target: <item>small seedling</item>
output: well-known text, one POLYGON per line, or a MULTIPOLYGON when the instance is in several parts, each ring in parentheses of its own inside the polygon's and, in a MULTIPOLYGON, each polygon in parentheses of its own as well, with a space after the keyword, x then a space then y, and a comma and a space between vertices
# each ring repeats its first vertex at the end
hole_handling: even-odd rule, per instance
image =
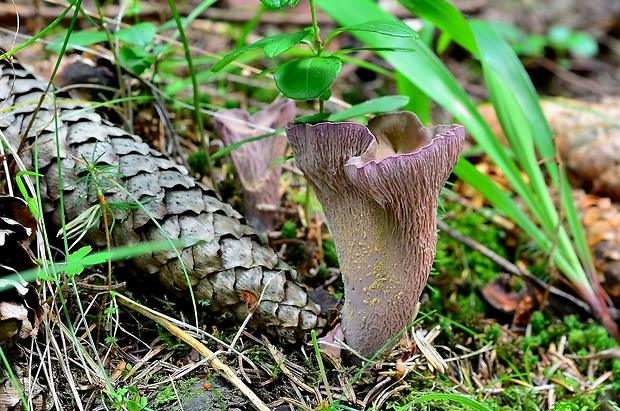
MULTIPOLYGON (((310 0, 312 26, 301 31, 270 36, 237 49, 225 56, 211 68, 211 72, 217 72, 245 53, 254 50, 261 49, 268 58, 272 59, 290 50, 301 43, 309 48, 311 56, 295 58, 264 71, 261 75, 272 72, 276 87, 287 97, 294 100, 308 100, 319 99, 322 114, 323 112, 323 102, 331 97, 330 88, 338 76, 342 68, 342 55, 362 50, 383 51, 412 51, 406 48, 388 47, 367 47, 342 49, 332 53, 326 52, 331 40, 340 33, 359 31, 375 33, 393 37, 406 37, 419 38, 418 34, 408 26, 400 21, 378 20, 342 27, 331 31, 323 42, 316 17, 315 0, 310 0)), ((385 97, 359 105, 345 118, 331 119, 335 121, 340 121, 350 117, 379 112, 391 111, 406 104, 409 99, 400 96, 396 97, 385 97)), ((297 1, 283 1, 261 0, 265 6, 272 9, 281 9, 286 6, 295 6, 297 1)), ((330 115, 320 115, 302 119, 306 121, 316 121, 325 120, 330 115)))

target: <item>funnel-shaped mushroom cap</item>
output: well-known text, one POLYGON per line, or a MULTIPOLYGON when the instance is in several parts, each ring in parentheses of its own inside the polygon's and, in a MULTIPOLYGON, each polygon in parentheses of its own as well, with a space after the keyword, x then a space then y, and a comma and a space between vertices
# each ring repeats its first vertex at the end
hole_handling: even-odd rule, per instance
POLYGON ((338 254, 345 286, 345 302, 342 314, 342 324, 347 344, 369 358, 412 321, 416 306, 429 274, 435 254, 436 240, 436 213, 440 191, 457 163, 464 141, 464 128, 458 125, 424 128, 416 116, 408 111, 381 115, 370 121, 368 127, 351 123, 327 123, 294 125, 286 130, 298 165, 314 188, 326 214, 338 254))
MULTIPOLYGON (((252 226, 260 231, 273 229, 275 215, 273 211, 261 211, 256 207, 262 204, 276 206, 280 206, 280 181, 281 165, 271 165, 277 159, 285 155, 286 149, 286 139, 283 134, 272 136, 256 141, 243 144, 231 152, 231 156, 243 188, 244 214, 252 226)), ((220 110, 215 115, 215 126, 218 133, 227 146, 268 133, 272 129, 279 129, 286 123, 293 120, 296 114, 295 102, 291 100, 282 100, 273 103, 252 116, 246 111, 240 109, 220 110)))

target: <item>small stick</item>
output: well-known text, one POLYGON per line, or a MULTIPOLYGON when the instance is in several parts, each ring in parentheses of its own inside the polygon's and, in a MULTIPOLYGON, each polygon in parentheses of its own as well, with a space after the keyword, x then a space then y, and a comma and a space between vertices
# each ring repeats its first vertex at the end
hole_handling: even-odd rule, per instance
POLYGON ((523 271, 509 261, 504 258, 478 242, 464 235, 458 231, 451 228, 448 224, 441 220, 437 220, 437 227, 455 240, 476 251, 503 268, 507 272, 510 274, 520 276, 520 277, 524 275, 523 271))
POLYGON ((514 264, 502 257, 478 242, 464 235, 458 231, 448 226, 444 221, 438 220, 437 227, 452 238, 470 248, 478 252, 500 266, 507 272, 512 275, 516 275, 523 279, 529 287, 533 286, 541 290, 545 290, 548 286, 551 293, 567 300, 579 307, 580 309, 589 314, 592 314, 590 307, 580 299, 576 298, 572 295, 546 283, 537 278, 527 270, 521 269, 514 264))
POLYGON ((263 336, 263 342, 278 365, 284 374, 288 377, 298 386, 310 393, 314 393, 314 391, 311 387, 304 383, 298 378, 292 374, 292 373, 288 368, 285 363, 285 356, 281 353, 263 336))

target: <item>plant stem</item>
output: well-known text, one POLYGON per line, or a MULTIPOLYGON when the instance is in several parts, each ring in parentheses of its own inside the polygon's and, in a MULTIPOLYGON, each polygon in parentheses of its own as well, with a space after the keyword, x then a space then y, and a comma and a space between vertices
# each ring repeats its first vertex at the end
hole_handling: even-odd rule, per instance
MULTIPOLYGON (((316 57, 320 56, 324 49, 323 43, 320 37, 320 29, 318 23, 316 12, 316 7, 315 0, 309 0, 314 38, 314 42, 316 46, 316 57)), ((306 200, 304 206, 304 208, 307 226, 310 227, 311 223, 310 210, 310 197, 312 188, 307 180, 306 185, 306 200)), ((322 113, 324 112, 324 101, 319 97, 319 112, 322 113)))
POLYGON ((317 47, 317 56, 320 56, 323 50, 323 45, 322 41, 320 37, 320 31, 316 15, 316 9, 315 0, 309 0, 311 14, 313 31, 314 35, 314 41, 317 47))
POLYGON ((193 92, 194 106, 194 114, 200 137, 201 145, 205 152, 205 156, 208 170, 209 171, 213 189, 217 198, 221 198, 217 184, 213 163, 209 151, 209 139, 205 132, 202 117, 202 113, 200 107, 200 100, 198 84, 196 78, 197 75, 195 67, 192 61, 190 50, 181 19, 177 11, 175 3, 173 0, 167 0, 174 19, 177 25, 178 32, 182 43, 189 69, 193 92))

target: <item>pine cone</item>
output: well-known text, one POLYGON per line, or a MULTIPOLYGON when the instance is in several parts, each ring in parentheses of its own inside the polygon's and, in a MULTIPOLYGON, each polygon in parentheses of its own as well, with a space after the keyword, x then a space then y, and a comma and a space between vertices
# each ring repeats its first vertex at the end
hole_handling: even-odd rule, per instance
MULTIPOLYGON (((138 199, 145 208, 109 208, 114 215, 114 227, 111 233, 112 246, 127 246, 146 241, 164 240, 165 236, 148 215, 152 216, 172 239, 185 238, 200 238, 203 242, 178 251, 188 272, 196 299, 209 301, 208 310, 222 314, 231 314, 239 322, 249 314, 247 296, 264 296, 249 324, 291 341, 303 335, 309 330, 323 325, 318 306, 308 298, 306 291, 297 281, 297 273, 279 258, 273 250, 261 244, 257 233, 243 222, 243 217, 229 205, 218 200, 213 192, 189 176, 187 170, 146 145, 138 136, 129 133, 103 119, 85 104, 72 101, 66 94, 57 94, 55 103, 51 95, 46 97, 29 132, 25 148, 20 156, 26 164, 32 165, 35 149, 38 154, 38 171, 42 174, 41 187, 45 211, 50 213, 54 224, 60 226, 61 216, 57 150, 60 158, 66 221, 72 221, 99 201, 93 190, 95 176, 104 192, 106 203, 134 203, 133 198, 138 199), (85 171, 86 163, 97 166, 100 174, 90 174, 85 171), (124 189, 117 188, 111 181, 119 183, 124 189)), ((46 84, 16 62, 12 66, 5 60, 0 62, 0 99, 7 109, 0 118, 0 128, 15 149, 19 147, 46 84)), ((172 250, 135 257, 130 266, 137 276, 151 281, 156 279, 168 292, 180 297, 189 298, 188 285, 176 252, 172 250)), ((106 246, 104 225, 100 222, 86 233, 83 241, 99 249, 106 246)))

